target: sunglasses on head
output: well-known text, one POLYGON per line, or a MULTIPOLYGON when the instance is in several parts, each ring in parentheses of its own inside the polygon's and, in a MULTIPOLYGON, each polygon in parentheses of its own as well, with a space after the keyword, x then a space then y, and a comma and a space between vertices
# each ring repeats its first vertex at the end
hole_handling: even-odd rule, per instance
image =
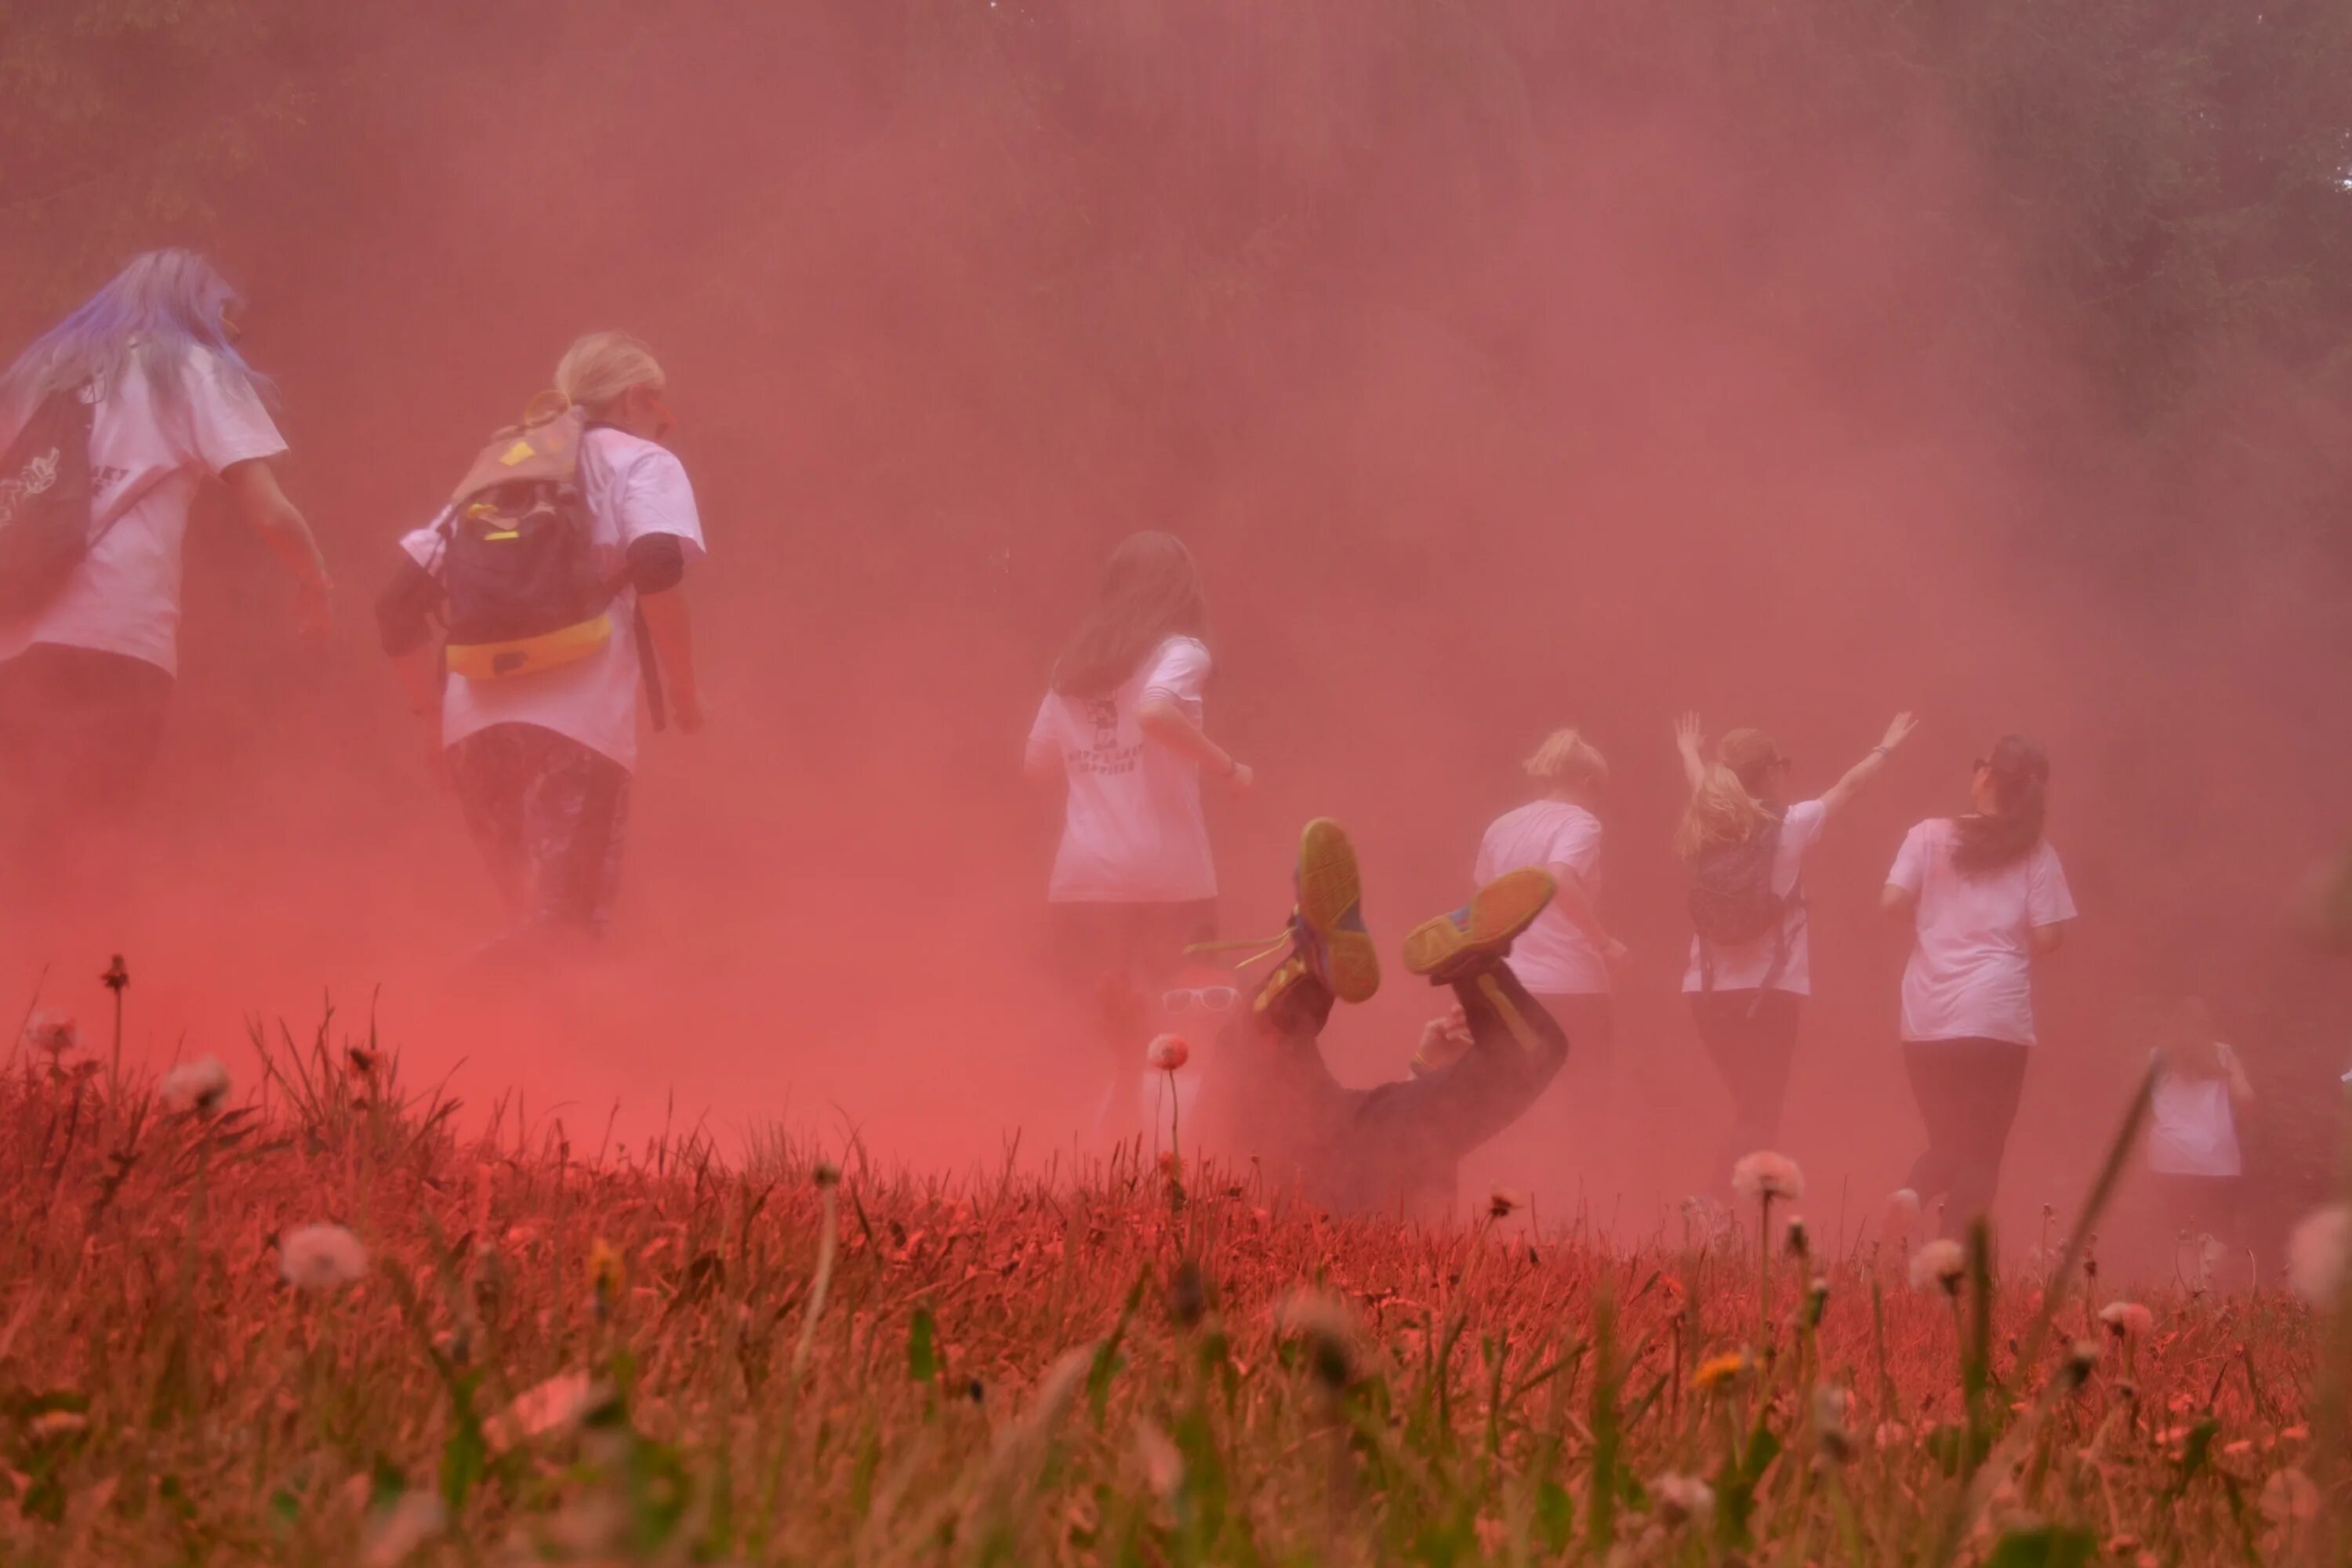
POLYGON ((1172 989, 1163 993, 1161 1002, 1164 1012, 1176 1013, 1196 1007, 1206 1012, 1222 1013, 1230 1012, 1239 1000, 1239 992, 1232 986, 1214 985, 1206 987, 1172 989))

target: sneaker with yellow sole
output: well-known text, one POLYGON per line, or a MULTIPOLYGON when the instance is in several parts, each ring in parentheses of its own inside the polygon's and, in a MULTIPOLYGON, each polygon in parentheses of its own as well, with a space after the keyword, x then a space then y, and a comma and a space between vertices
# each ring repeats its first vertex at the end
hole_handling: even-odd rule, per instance
POLYGON ((1463 909, 1429 920, 1407 935, 1402 950, 1407 971, 1428 977, 1433 984, 1443 985, 1501 962, 1515 941, 1549 904, 1557 889, 1554 877, 1541 868, 1525 868, 1507 873, 1480 888, 1463 909))

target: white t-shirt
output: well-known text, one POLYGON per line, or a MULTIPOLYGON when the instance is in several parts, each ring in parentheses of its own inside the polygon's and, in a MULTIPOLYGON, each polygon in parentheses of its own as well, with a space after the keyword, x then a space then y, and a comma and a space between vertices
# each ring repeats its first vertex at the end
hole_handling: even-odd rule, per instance
MULTIPOLYGON (((1475 863, 1475 880, 1479 887, 1511 870, 1530 867, 1576 873, 1589 899, 1597 900, 1600 890, 1602 829, 1598 818, 1580 805, 1541 799, 1503 815, 1486 829, 1475 863)), ((1608 994, 1612 985, 1605 958, 1555 900, 1515 942, 1507 964, 1528 991, 1539 994, 1608 994)))
POLYGON ((1097 699, 1049 693, 1041 704, 1026 744, 1033 766, 1061 760, 1068 783, 1065 826, 1048 889, 1054 902, 1182 902, 1215 898, 1216 881, 1202 807, 1199 764, 1144 737, 1136 712, 1147 695, 1160 694, 1174 700, 1196 724, 1202 719, 1202 693, 1212 662, 1205 645, 1187 636, 1165 639, 1112 694, 1097 699))
MULTIPOLYGON (((1771 886, 1784 900, 1797 887, 1804 854, 1820 836, 1826 823, 1826 806, 1816 799, 1789 806, 1783 815, 1774 862, 1771 886)), ((1717 946, 1712 951, 1714 990, 1721 991, 1762 988, 1781 939, 1769 935, 1742 946, 1717 946)), ((1785 906, 1782 919, 1785 958, 1769 988, 1800 995, 1810 995, 1809 921, 1801 900, 1785 906)), ((1694 936, 1684 990, 1695 994, 1705 989, 1701 940, 1694 936)))
POLYGON ((1959 835, 1951 818, 1923 821, 1909 831, 1888 876, 1888 882, 1915 895, 1916 940, 1906 968, 1902 996, 1902 1038, 1908 1042, 1978 1037, 2030 1045, 2035 1041, 2031 994, 2032 931, 2074 918, 2076 912, 2056 851, 2045 839, 2014 863, 1971 876, 1958 870, 1951 858, 1959 835))
MULTIPOLYGON (((563 734, 634 771, 637 742, 641 665, 635 629, 635 592, 625 586, 609 606, 614 634, 599 651, 573 663, 530 674, 478 681, 452 674, 446 682, 444 742, 451 745, 493 724, 524 722, 563 734)), ((701 559, 707 552, 691 484, 678 458, 659 445, 612 427, 591 427, 582 442, 579 474, 599 574, 620 577, 629 544, 651 535, 674 535, 688 563, 701 559)), ((426 571, 438 574, 444 549, 436 521, 403 537, 400 546, 426 571)))
POLYGON ((12 658, 37 642, 131 656, 176 674, 176 634, 182 612, 183 548, 192 505, 201 482, 239 462, 283 454, 286 444, 248 380, 210 349, 196 345, 180 367, 181 398, 163 399, 142 363, 97 391, 90 436, 94 543, 55 599, 27 617, 0 625, 0 660, 12 658))
POLYGON ((2242 1173, 2241 1154, 2234 1124, 2234 1113, 2226 1078, 2195 1079, 2161 1074, 2152 1094, 2148 1166, 2154 1173, 2206 1176, 2236 1176, 2242 1173))

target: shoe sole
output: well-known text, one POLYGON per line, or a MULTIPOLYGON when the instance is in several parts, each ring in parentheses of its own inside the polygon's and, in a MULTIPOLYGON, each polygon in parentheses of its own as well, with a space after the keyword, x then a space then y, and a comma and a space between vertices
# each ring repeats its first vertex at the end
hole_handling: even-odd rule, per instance
POLYGON ((1465 924, 1458 924, 1453 915, 1440 915, 1414 929, 1404 941, 1403 957, 1408 971, 1442 983, 1470 961, 1484 957, 1499 958, 1550 902, 1556 889, 1555 879, 1541 868, 1525 868, 1505 874, 1479 889, 1469 904, 1465 924))
POLYGON ((1338 1000, 1353 1004, 1368 1000, 1379 989, 1380 971, 1377 951, 1368 932, 1361 928, 1360 872, 1352 843, 1343 827, 1329 819, 1315 819, 1303 832, 1297 865, 1297 913, 1320 946, 1328 984, 1338 1000), (1343 925, 1352 913, 1356 924, 1343 925))

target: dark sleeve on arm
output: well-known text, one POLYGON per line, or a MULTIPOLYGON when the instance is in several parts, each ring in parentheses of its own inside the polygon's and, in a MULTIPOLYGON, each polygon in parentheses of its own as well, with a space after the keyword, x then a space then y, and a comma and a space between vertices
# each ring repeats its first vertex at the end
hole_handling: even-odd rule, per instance
POLYGON ((429 574, 404 552, 394 574, 377 597, 376 611, 382 645, 386 654, 397 658, 422 647, 430 634, 430 616, 439 596, 438 585, 429 574))
POLYGON ((651 533, 632 542, 626 550, 631 579, 639 594, 656 594, 674 588, 682 581, 685 564, 681 541, 675 534, 651 533))

